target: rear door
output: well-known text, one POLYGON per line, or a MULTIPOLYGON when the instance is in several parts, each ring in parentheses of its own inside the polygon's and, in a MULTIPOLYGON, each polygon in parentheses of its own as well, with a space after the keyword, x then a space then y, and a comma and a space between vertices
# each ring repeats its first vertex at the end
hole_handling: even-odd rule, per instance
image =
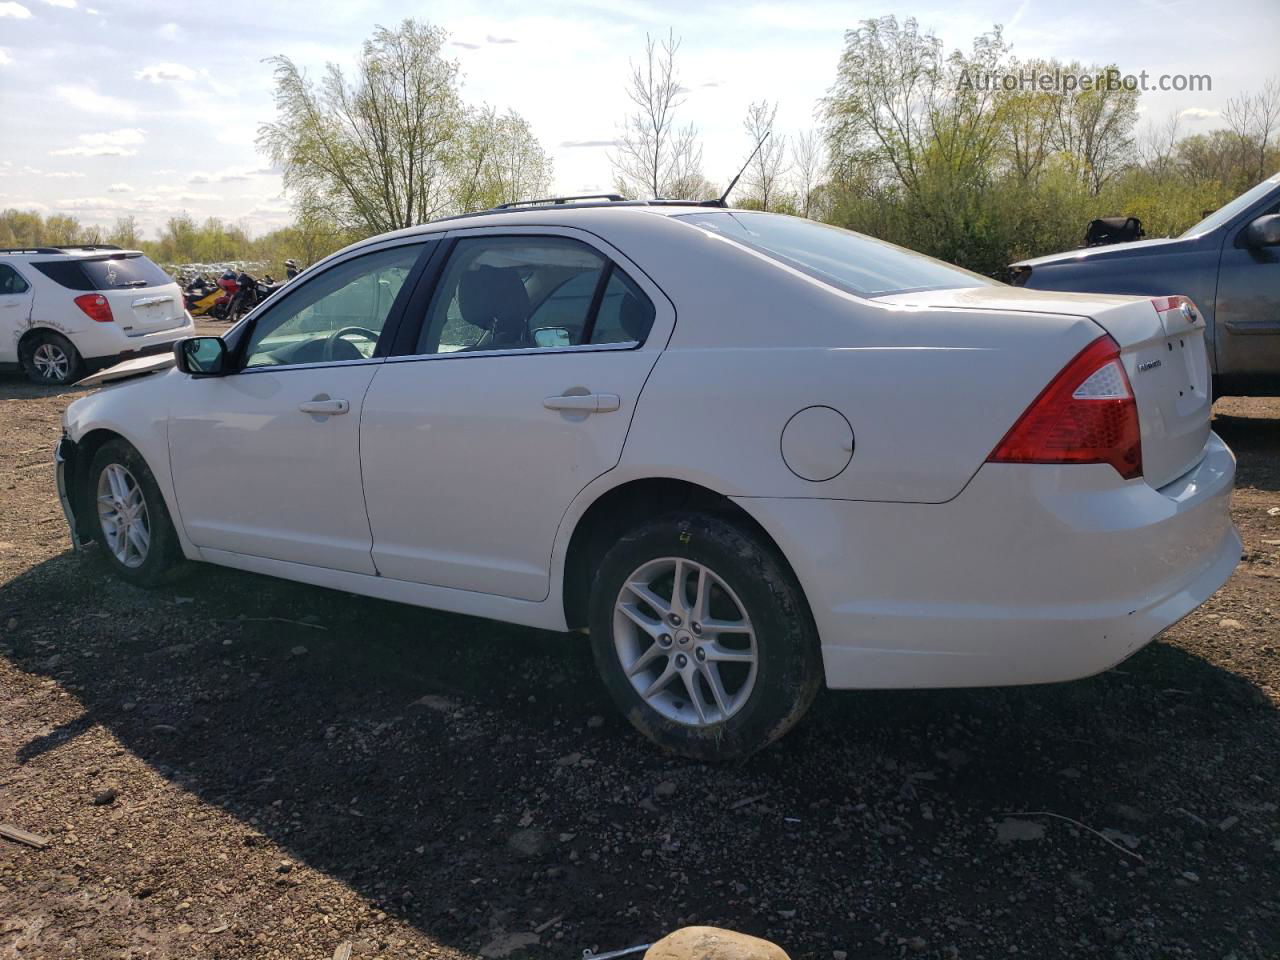
POLYGON ((18 361, 17 340, 26 328, 31 312, 33 295, 30 283, 11 265, 0 262, 0 362, 13 363, 18 361))
POLYGON ((674 325, 674 311, 664 296, 620 253, 580 231, 547 229, 457 231, 429 298, 425 293, 414 309, 421 318, 414 339, 379 369, 365 399, 361 428, 361 459, 376 569, 385 577, 527 600, 542 600, 548 595, 551 551, 558 526, 572 500, 589 482, 617 465, 639 394, 674 325))

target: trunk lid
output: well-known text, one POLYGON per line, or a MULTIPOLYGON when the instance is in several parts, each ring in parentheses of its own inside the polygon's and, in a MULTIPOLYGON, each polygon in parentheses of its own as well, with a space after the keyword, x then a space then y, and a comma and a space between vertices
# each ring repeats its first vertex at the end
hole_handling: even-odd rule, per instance
POLYGON ((89 286, 107 299, 116 322, 128 337, 139 337, 179 327, 185 324, 185 306, 180 286, 145 256, 130 251, 82 258, 80 265, 89 286))
POLYGON ((905 306, 1082 316, 1091 319, 1120 345, 1122 360, 1134 394, 1140 422, 1144 481, 1159 489, 1192 469, 1202 459, 1210 428, 1212 400, 1203 315, 1190 302, 1181 297, 1153 298, 1116 295, 1076 294, 1002 286, 913 292, 881 297, 877 300, 905 306))
POLYGON ((100 294, 108 299, 114 318, 128 337, 139 337, 180 327, 185 323, 185 308, 179 285, 173 283, 168 285, 149 288, 102 290, 100 294))

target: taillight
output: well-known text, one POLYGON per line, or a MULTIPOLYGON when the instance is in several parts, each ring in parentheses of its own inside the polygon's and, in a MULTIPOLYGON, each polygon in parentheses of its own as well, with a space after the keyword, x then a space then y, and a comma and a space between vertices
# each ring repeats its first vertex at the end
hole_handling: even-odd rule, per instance
POLYGON ((76 297, 74 302, 86 315, 96 322, 106 323, 114 320, 108 300, 100 294, 91 293, 76 297))
POLYGON ((1126 480, 1143 476, 1139 421, 1132 389, 1122 364, 1118 344, 1106 334, 1088 345, 1055 377, 1018 420, 988 458, 988 462, 1047 463, 1110 463, 1126 480))

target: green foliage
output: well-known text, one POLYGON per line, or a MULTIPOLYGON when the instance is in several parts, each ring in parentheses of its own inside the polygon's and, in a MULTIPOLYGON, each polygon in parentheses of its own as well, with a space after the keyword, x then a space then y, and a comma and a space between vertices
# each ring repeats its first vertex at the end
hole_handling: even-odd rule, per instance
POLYGON ((869 21, 848 32, 835 83, 822 105, 830 178, 820 191, 826 219, 999 278, 1014 260, 1080 246, 1088 221, 1100 216, 1136 215, 1150 236, 1178 234, 1259 179, 1257 169, 1275 170, 1280 161, 1263 118, 1276 96, 1249 101, 1254 124, 1178 140, 1175 131, 1167 150, 1140 150, 1135 137, 1139 92, 1122 86, 1047 90, 1038 85, 1008 87, 992 77, 1055 74, 1097 77, 1118 67, 1047 61, 1022 62, 1010 57, 999 28, 977 38, 969 52, 945 54, 940 40, 909 18, 901 23, 891 16, 869 21))

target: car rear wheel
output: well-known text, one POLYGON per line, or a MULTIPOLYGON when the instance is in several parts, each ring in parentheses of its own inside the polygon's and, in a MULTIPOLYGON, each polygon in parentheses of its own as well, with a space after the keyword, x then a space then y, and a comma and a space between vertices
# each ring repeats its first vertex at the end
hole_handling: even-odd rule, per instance
POLYGON ((591 597, 591 637, 596 664, 617 705, 638 730, 669 751, 703 761, 726 760, 750 754, 784 735, 808 709, 821 686, 822 670, 816 631, 798 584, 771 544, 744 525, 712 515, 696 514, 654 520, 634 530, 611 548, 600 562, 591 597))
POLYGON ((96 540, 109 567, 121 578, 140 586, 155 586, 170 581, 183 567, 181 548, 166 505, 151 471, 137 450, 121 438, 104 443, 94 456, 87 479, 89 496, 85 500, 92 505, 91 521, 96 540))
POLYGON ((24 371, 32 382, 44 385, 64 385, 72 383, 81 378, 84 367, 83 361, 78 351, 66 338, 53 331, 42 331, 34 335, 23 344, 21 355, 24 371))

